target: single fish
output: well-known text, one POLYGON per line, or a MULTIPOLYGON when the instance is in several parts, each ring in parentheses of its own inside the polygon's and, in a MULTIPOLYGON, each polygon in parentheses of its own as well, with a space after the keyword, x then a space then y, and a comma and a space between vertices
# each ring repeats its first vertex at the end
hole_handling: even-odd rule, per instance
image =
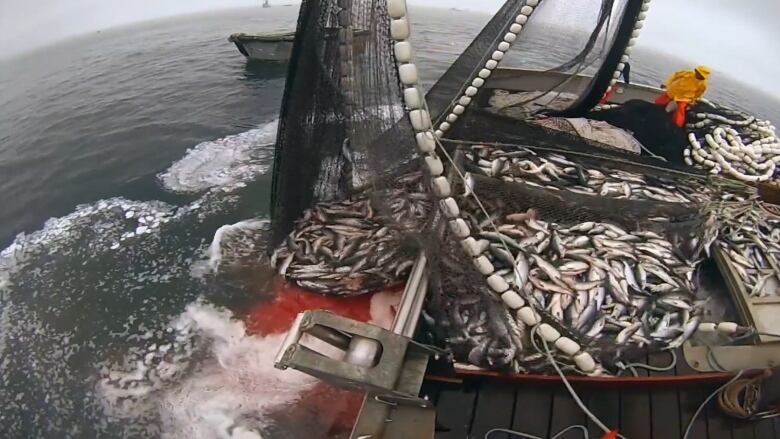
POLYGON ((619 332, 615 340, 616 344, 620 345, 624 345, 629 339, 633 335, 641 328, 642 324, 641 322, 634 322, 619 332))
POLYGON ((585 335, 590 338, 598 337, 604 329, 606 325, 606 316, 602 315, 596 319, 593 324, 585 335))
POLYGON ((523 252, 519 252, 515 258, 514 271, 515 280, 515 284, 519 289, 523 289, 528 281, 530 268, 528 261, 523 252))
POLYGON ((561 281, 561 275, 559 271, 551 264, 542 258, 536 255, 531 255, 531 257, 537 266, 547 275, 550 280, 557 281, 561 281))

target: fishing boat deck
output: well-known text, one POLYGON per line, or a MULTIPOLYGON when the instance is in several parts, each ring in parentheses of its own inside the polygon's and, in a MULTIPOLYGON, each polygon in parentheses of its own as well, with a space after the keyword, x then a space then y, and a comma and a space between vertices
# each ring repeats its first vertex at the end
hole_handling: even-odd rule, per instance
MULTIPOLYGON (((547 438, 572 425, 581 424, 587 426, 591 438, 599 438, 603 434, 597 426, 586 417, 561 383, 535 383, 480 379, 465 379, 462 384, 427 381, 422 392, 437 404, 437 439, 482 439, 492 428, 503 428, 547 438)), ((718 382, 700 383, 694 384, 687 383, 627 385, 616 383, 595 385, 575 384, 574 388, 591 411, 609 427, 618 427, 622 435, 630 439, 663 439, 682 438, 689 421, 698 407, 710 393, 722 384, 718 382)), ((756 439, 780 437, 780 419, 768 419, 750 423, 736 420, 721 415, 714 398, 696 419, 689 438, 740 439, 756 439)), ((649 372, 649 375, 689 375, 697 373, 681 360, 672 372, 649 372)), ((650 354, 647 364, 661 366, 670 364, 670 353, 650 354)), ((572 430, 558 437, 562 439, 579 439, 583 437, 579 430, 572 430)), ((489 439, 512 439, 517 436, 494 432, 489 439)))

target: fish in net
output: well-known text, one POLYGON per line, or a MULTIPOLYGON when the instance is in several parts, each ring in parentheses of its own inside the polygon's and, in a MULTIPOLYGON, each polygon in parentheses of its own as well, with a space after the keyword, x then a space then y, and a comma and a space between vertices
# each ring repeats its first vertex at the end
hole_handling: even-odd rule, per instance
MULTIPOLYGON (((547 372, 550 364, 539 348, 539 337, 554 343, 556 358, 571 372, 591 374, 615 373, 619 363, 649 350, 675 349, 695 331, 701 319, 702 304, 695 296, 695 267, 715 237, 709 217, 701 215, 701 205, 726 196, 739 200, 740 194, 705 189, 701 175, 681 172, 680 165, 659 170, 657 160, 606 152, 590 142, 485 111, 479 104, 487 98, 489 76, 522 30, 534 26, 530 15, 553 17, 574 3, 555 0, 506 2, 466 50, 423 99, 408 39, 410 31, 405 3, 364 0, 306 0, 302 5, 277 136, 272 195, 274 250, 271 261, 288 281, 324 295, 357 296, 404 280, 417 254, 426 253, 431 281, 427 314, 434 340, 452 352, 454 360, 482 368, 523 372, 547 372)), ((563 114, 585 114, 607 90, 644 7, 638 2, 581 1, 572 9, 594 7, 597 13, 587 35, 599 35, 603 44, 584 44, 591 57, 576 52, 574 66, 589 58, 597 72, 563 114)), ((579 71, 564 64, 572 77, 579 71)))

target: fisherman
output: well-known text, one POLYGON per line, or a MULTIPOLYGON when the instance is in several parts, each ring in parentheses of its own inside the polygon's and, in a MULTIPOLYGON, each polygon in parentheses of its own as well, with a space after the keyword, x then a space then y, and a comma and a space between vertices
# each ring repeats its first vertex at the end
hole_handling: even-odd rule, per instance
POLYGON ((623 79, 624 86, 619 88, 615 85, 616 86, 610 86, 607 91, 604 95, 599 102, 599 105, 603 105, 608 104, 609 100, 614 92, 616 91, 620 94, 622 94, 627 86, 630 85, 630 70, 631 68, 630 63, 626 62, 625 61, 623 70, 621 71, 621 75, 623 79))
POLYGON ((658 97, 655 102, 658 105, 665 106, 668 113, 674 112, 672 119, 675 124, 681 128, 685 125, 686 111, 689 106, 695 104, 705 92, 707 87, 707 79, 712 71, 706 66, 701 65, 692 70, 683 70, 673 73, 661 87, 666 91, 658 97))

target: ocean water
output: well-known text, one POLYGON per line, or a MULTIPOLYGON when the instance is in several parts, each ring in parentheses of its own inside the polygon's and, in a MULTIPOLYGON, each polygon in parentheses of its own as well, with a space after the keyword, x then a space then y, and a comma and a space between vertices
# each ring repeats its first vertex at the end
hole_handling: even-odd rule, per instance
MULTIPOLYGON (((286 68, 280 64, 247 62, 226 39, 229 33, 285 30, 294 26, 297 11, 292 7, 240 10, 177 18, 94 33, 0 64, 0 296, 0 436, 9 438, 156 437, 176 438, 281 437, 320 436, 321 420, 284 422, 283 413, 316 385, 304 375, 273 370, 269 361, 280 342, 280 334, 254 335, 237 317, 256 302, 266 300, 272 274, 263 270, 273 143, 286 68)), ((430 85, 481 28, 488 16, 444 10, 418 12, 414 20, 424 81, 430 85)), ((723 77, 713 81, 712 96, 773 119, 780 106, 759 92, 723 77)), ((638 53, 632 71, 636 82, 657 83, 669 71, 685 64, 648 50, 638 53)))

